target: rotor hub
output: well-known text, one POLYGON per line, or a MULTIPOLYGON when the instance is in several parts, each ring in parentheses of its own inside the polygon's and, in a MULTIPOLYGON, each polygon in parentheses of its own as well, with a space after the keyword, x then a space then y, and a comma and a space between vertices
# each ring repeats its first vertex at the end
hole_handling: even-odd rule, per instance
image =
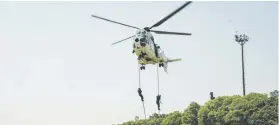
POLYGON ((150 28, 149 27, 145 27, 144 30, 148 32, 150 32, 150 28))

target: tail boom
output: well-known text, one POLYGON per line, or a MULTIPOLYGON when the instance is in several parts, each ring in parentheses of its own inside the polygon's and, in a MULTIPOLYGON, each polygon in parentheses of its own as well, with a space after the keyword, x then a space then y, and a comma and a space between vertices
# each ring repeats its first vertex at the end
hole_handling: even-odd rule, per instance
POLYGON ((183 60, 181 59, 166 59, 168 60, 164 62, 164 70, 167 74, 168 73, 167 70, 169 61, 170 62, 175 62, 183 60))

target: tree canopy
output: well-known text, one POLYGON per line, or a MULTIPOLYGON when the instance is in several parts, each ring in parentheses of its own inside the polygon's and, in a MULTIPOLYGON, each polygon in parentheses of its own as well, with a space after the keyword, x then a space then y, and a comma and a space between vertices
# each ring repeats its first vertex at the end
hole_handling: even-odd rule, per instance
POLYGON ((278 94, 268 97, 268 95, 266 94, 255 93, 251 93, 243 97, 238 95, 228 96, 220 96, 212 100, 207 101, 204 105, 200 105, 195 102, 191 102, 189 106, 182 112, 176 111, 168 114, 164 114, 160 115, 155 113, 146 120, 141 119, 137 120, 133 120, 122 123, 121 125, 278 125, 278 94))

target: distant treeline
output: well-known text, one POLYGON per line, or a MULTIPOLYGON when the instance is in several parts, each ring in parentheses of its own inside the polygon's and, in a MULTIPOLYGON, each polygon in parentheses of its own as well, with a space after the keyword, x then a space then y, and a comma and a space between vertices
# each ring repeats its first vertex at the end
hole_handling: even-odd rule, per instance
POLYGON ((278 93, 271 96, 269 96, 266 94, 255 93, 251 93, 243 97, 238 95, 230 96, 221 96, 207 102, 203 105, 199 105, 197 102, 193 102, 182 112, 176 111, 168 114, 164 114, 160 115, 155 113, 147 119, 145 120, 140 119, 131 121, 125 122, 119 125, 278 125, 278 93))

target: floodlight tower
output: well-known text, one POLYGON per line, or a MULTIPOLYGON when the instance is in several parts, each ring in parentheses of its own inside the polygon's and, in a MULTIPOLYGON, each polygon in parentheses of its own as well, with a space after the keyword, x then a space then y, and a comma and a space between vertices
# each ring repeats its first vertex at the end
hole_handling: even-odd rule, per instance
POLYGON ((239 43, 241 46, 242 61, 242 74, 243 88, 243 96, 245 96, 245 83, 244 68, 244 56, 243 55, 244 45, 247 41, 248 43, 249 37, 248 36, 244 34, 240 35, 237 35, 236 33, 235 37, 235 41, 239 43))

